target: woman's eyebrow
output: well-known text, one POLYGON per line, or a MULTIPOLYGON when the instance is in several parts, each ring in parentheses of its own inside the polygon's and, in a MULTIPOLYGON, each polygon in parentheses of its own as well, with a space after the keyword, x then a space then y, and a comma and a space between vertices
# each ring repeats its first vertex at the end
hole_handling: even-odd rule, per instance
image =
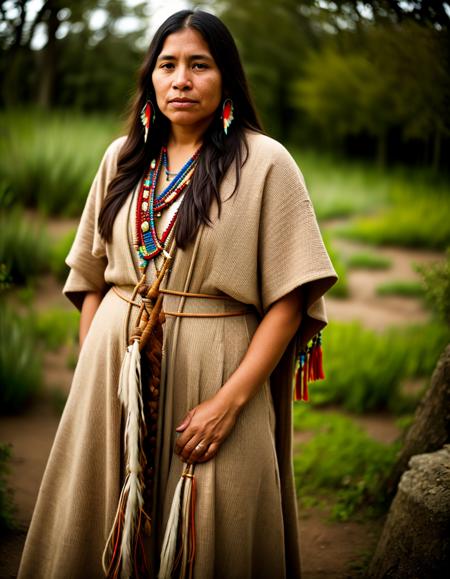
MULTIPOLYGON (((205 53, 200 53, 202 54, 194 54, 189 56, 189 60, 208 60, 212 61, 213 60, 211 56, 205 53)), ((157 60, 160 61, 164 60, 173 61, 177 59, 174 55, 166 54, 161 54, 158 58, 157 60)))

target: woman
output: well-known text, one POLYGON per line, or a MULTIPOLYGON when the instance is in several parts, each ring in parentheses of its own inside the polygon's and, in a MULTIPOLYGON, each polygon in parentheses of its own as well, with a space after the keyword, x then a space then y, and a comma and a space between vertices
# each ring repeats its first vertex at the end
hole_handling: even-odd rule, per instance
MULTIPOLYGON (((140 336, 131 336, 142 302, 136 284, 156 280, 165 261, 169 268, 161 282, 163 338, 160 369, 147 365, 158 379, 159 409, 151 464, 151 505, 142 508, 136 545, 145 548, 149 577, 156 577, 161 566, 170 565, 160 576, 183 576, 177 561, 167 559, 169 534, 176 543, 184 522, 177 528, 177 492, 187 479, 180 501, 186 500, 188 484, 196 484, 195 516, 189 513, 183 521, 194 522, 186 573, 197 579, 300 577, 296 502, 292 471, 291 406, 293 361, 299 345, 304 345, 327 324, 322 296, 338 279, 325 250, 301 172, 285 148, 261 132, 234 41, 220 19, 201 11, 181 11, 168 18, 157 31, 144 62, 127 135, 109 145, 89 194, 74 243, 66 261, 71 268, 63 293, 81 310, 80 330, 81 350, 70 393, 46 469, 21 562, 19 577, 74 578, 103 577, 102 562, 110 576, 136 576, 131 555, 121 551, 125 509, 130 508, 123 477, 130 477, 130 437, 123 442, 124 424, 132 415, 117 397, 126 373, 122 364, 126 347, 140 336)), ((143 368, 143 391, 149 379, 143 368)))

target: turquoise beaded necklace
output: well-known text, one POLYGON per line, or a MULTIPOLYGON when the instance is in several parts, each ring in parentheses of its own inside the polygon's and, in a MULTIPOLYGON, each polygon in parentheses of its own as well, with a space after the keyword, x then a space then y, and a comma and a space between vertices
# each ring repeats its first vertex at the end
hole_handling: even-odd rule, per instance
POLYGON ((193 172, 197 164, 201 148, 197 150, 160 194, 156 196, 156 188, 162 167, 167 168, 167 147, 162 147, 158 160, 153 159, 141 185, 136 208, 136 234, 135 247, 138 257, 140 271, 144 274, 149 261, 161 253, 165 253, 165 243, 176 221, 178 213, 178 208, 159 239, 155 224, 155 217, 161 217, 161 212, 172 204, 181 194, 188 185, 193 172))

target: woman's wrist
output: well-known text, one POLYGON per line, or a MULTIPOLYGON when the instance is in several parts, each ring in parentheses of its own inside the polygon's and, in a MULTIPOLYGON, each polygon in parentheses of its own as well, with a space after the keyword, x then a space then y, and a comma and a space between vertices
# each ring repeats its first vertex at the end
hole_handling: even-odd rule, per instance
POLYGON ((237 416, 249 400, 250 398, 247 393, 246 389, 241 388, 229 381, 228 380, 216 394, 215 397, 223 403, 231 412, 237 416))

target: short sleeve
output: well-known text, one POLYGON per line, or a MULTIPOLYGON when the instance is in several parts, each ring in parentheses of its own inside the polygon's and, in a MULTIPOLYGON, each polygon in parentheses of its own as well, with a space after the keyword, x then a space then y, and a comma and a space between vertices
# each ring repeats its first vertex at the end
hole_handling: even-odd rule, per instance
POLYGON ((104 292, 107 288, 104 275, 107 264, 106 246, 98 231, 97 223, 103 200, 106 194, 108 184, 115 174, 117 166, 117 155, 125 137, 121 137, 110 144, 104 155, 90 189, 87 198, 73 244, 65 261, 70 270, 62 292, 80 311, 85 293, 89 291, 99 291, 104 292))
POLYGON ((324 245, 315 214, 303 175, 292 157, 285 148, 280 145, 276 152, 266 177, 261 208, 258 255, 258 274, 264 314, 274 302, 298 287, 302 286, 305 298, 303 315, 297 338, 299 344, 304 345, 328 323, 323 296, 336 282, 338 278, 324 245))

